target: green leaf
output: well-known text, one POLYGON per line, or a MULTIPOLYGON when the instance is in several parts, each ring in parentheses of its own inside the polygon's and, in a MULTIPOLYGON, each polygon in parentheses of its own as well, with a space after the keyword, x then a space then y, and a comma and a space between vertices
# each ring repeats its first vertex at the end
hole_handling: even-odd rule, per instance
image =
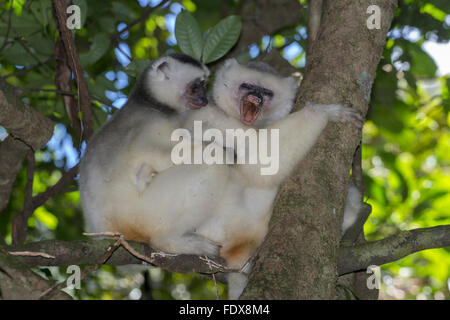
POLYGON ((107 98, 105 94, 105 92, 106 88, 101 84, 97 83, 94 83, 93 81, 88 83, 88 89, 89 91, 92 95, 93 96, 97 98, 106 100, 107 98))
POLYGON ((209 63, 215 61, 223 56, 234 46, 238 39, 241 31, 242 24, 240 18, 237 16, 230 16, 220 21, 216 26, 214 26, 211 30, 208 35, 204 46, 202 58, 202 63, 209 63))
MULTIPOLYGON (((11 15, 11 25, 9 37, 21 35, 19 36, 26 36, 32 34, 41 30, 41 26, 32 13, 23 11, 20 17, 15 15, 11 15)), ((6 35, 8 28, 8 20, 2 20, 0 23, 0 35, 6 35)))
POLYGON ((98 61, 108 50, 110 43, 108 35, 104 33, 98 33, 91 40, 92 44, 90 48, 89 52, 80 54, 80 60, 83 66, 87 65, 91 65, 98 61))
POLYGON ((408 54, 411 58, 411 65, 410 72, 417 78, 434 78, 436 74, 437 68, 435 61, 418 45, 415 43, 408 43, 408 54))
POLYGON ((101 86, 103 88, 108 89, 106 90, 116 91, 117 89, 114 84, 114 82, 109 80, 103 75, 98 75, 95 79, 96 84, 101 86))
POLYGON ((48 22, 48 14, 51 14, 52 10, 52 5, 50 0, 42 0, 38 1, 35 1, 31 3, 30 8, 32 12, 36 18, 43 26, 47 26, 48 22))
POLYGON ((430 3, 428 3, 424 5, 420 10, 421 14, 423 12, 429 14, 434 18, 442 22, 444 22, 445 19, 447 14, 443 11, 439 9, 432 4, 430 3))
POLYGON ((98 19, 98 21, 100 25, 104 32, 111 33, 111 34, 116 32, 115 24, 115 20, 111 17, 102 17, 98 19))
POLYGON ((93 111, 100 123, 100 126, 97 122, 96 120, 94 123, 94 127, 97 131, 99 129, 102 124, 106 122, 108 115, 109 114, 102 109, 103 108, 96 107, 92 109, 94 110, 93 111))
POLYGON ((127 23, 132 20, 135 19, 135 14, 130 10, 128 6, 120 2, 113 2, 111 5, 111 9, 114 14, 115 14, 115 18, 118 20, 123 20, 127 23))
POLYGON ((47 59, 51 57, 54 53, 54 44, 50 37, 46 38, 41 34, 36 34, 32 36, 31 36, 26 39, 29 45, 33 48, 36 53, 40 53, 45 56, 44 59, 47 59))
POLYGON ((201 31, 199 25, 195 19, 188 11, 184 11, 178 15, 176 20, 175 27, 175 36, 179 46, 182 51, 186 54, 198 60, 200 60, 202 54, 203 46, 203 40, 201 31))
POLYGON ((135 59, 127 65, 123 72, 127 73, 130 76, 137 78, 140 74, 151 62, 150 60, 146 59, 135 59))
POLYGON ((50 230, 55 230, 58 224, 58 219, 52 213, 48 211, 42 206, 38 208, 37 208, 35 212, 34 213, 34 217, 38 220, 45 224, 50 230))
POLYGON ((9 11, 11 3, 13 4, 13 8, 14 12, 17 16, 20 16, 22 12, 24 4, 25 4, 25 0, 16 0, 13 2, 14 1, 9 1, 8 6, 7 4, 6 9, 8 9, 9 11))
POLYGON ((4 58, 11 63, 16 65, 25 66, 29 66, 35 64, 37 61, 17 42, 16 42, 11 45, 6 47, 3 53, 4 58))

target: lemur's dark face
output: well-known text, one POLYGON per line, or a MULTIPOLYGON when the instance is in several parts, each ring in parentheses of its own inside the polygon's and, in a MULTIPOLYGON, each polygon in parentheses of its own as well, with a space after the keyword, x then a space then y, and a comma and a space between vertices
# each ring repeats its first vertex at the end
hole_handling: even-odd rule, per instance
POLYGON ((255 122, 264 106, 266 104, 272 99, 274 94, 273 91, 258 85, 253 84, 245 82, 239 86, 240 108, 240 116, 243 123, 247 125, 251 125, 255 122))
POLYGON ((201 78, 196 78, 196 79, 187 84, 184 96, 187 102, 188 107, 191 109, 198 109, 203 107, 207 105, 208 101, 206 93, 206 81, 201 78))

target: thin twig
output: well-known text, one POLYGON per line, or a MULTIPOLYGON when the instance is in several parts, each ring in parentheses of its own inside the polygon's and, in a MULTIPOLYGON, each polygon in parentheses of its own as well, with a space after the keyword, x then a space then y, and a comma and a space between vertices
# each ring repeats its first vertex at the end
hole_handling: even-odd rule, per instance
POLYGON ((153 7, 150 7, 145 10, 144 11, 140 17, 132 22, 126 27, 115 34, 111 37, 111 43, 126 57, 131 61, 133 60, 131 56, 130 56, 120 47, 119 38, 121 35, 128 31, 136 25, 141 22, 146 20, 150 15, 152 13, 157 9, 169 2, 169 0, 163 0, 157 5, 153 7))
POLYGON ((56 257, 52 255, 43 252, 39 252, 21 251, 10 251, 8 252, 10 255, 19 256, 24 256, 37 257, 41 257, 49 259, 55 259, 56 257))
POLYGON ((145 10, 144 11, 140 17, 129 24, 123 29, 115 34, 111 37, 111 41, 114 42, 124 33, 128 31, 133 27, 139 23, 147 19, 149 15, 157 9, 169 2, 169 0, 163 0, 157 5, 153 7, 150 7, 145 10))
POLYGON ((35 69, 43 65, 55 60, 54 57, 52 57, 48 59, 47 60, 34 65, 27 68, 24 68, 13 73, 3 76, 4 79, 11 77, 19 76, 35 69))
POLYGON ((83 232, 83 234, 84 236, 93 237, 101 236, 117 238, 115 237, 121 237, 122 235, 121 233, 117 232, 105 231, 107 232, 101 232, 91 233, 83 232))
MULTIPOLYGON (((95 265, 85 267, 82 272, 80 276, 80 281, 84 280, 91 272, 95 271, 101 267, 112 255, 115 251, 116 249, 120 247, 120 238, 112 245, 108 246, 104 253, 99 260, 95 265)), ((66 285, 66 281, 62 281, 46 290, 38 297, 38 300, 42 299, 49 294, 54 291, 63 289, 66 285)))
POLYGON ((76 94, 76 93, 68 91, 61 90, 55 89, 51 89, 33 88, 15 88, 19 91, 32 92, 41 92, 50 93, 54 93, 62 95, 75 96, 76 94))
MULTIPOLYGON (((37 92, 54 93, 62 95, 72 96, 76 96, 78 94, 73 92, 63 90, 53 89, 30 88, 14 88, 18 91, 35 92, 37 92)), ((97 101, 105 105, 110 107, 115 108, 111 103, 105 100, 94 95, 90 96, 90 99, 97 101)))
POLYGON ((50 71, 53 72, 53 70, 44 62, 46 61, 41 61, 28 47, 25 42, 25 41, 19 38, 16 38, 16 41, 26 50, 29 55, 35 59, 38 63, 38 65, 44 66, 46 68, 50 71))
MULTIPOLYGON (((143 255, 138 252, 127 242, 122 234, 118 232, 114 232, 106 231, 107 232, 89 233, 83 233, 83 235, 93 237, 100 236, 116 238, 119 237, 120 245, 124 247, 129 253, 140 260, 144 261, 153 265, 155 265, 154 257, 157 255, 165 257, 168 256, 178 256, 178 254, 174 254, 162 252, 156 252, 152 253, 151 257, 143 255)), ((238 269, 230 269, 218 263, 213 261, 206 257, 206 259, 199 255, 199 259, 205 262, 210 269, 212 273, 220 272, 235 273, 242 272, 244 268, 249 264, 250 259, 246 262, 242 268, 238 269), (212 271, 212 266, 218 270, 216 272, 212 271)))
POLYGON ((133 60, 131 56, 127 55, 129 54, 127 53, 120 47, 120 43, 118 42, 115 43, 117 44, 116 47, 130 62, 133 60))
POLYGON ((90 97, 87 82, 84 76, 83 71, 71 31, 67 28, 66 21, 67 14, 66 16, 64 5, 61 0, 52 0, 53 3, 60 33, 60 36, 63 41, 69 64, 75 76, 77 83, 79 108, 82 114, 83 132, 84 137, 87 141, 93 133, 93 129, 92 122, 93 122, 92 111, 90 101, 90 97))
POLYGON ((216 294, 216 300, 220 300, 218 292, 218 287, 215 276, 215 271, 214 273, 209 259, 205 254, 205 260, 206 260, 209 267, 211 271, 211 275, 214 283, 216 294))
POLYGON ((124 238, 124 237, 121 233, 117 232, 110 232, 106 231, 108 232, 92 233, 83 233, 83 235, 88 236, 103 236, 115 238, 119 237, 118 238, 119 245, 123 246, 128 252, 137 258, 148 263, 153 264, 154 264, 154 260, 151 258, 141 254, 132 248, 124 238))
POLYGON ((63 175, 57 183, 51 187, 50 187, 44 192, 34 197, 33 198, 33 208, 34 210, 45 203, 48 199, 57 194, 61 192, 64 186, 73 180, 73 178, 77 175, 79 166, 79 164, 78 164, 72 168, 68 171, 63 174, 63 175))

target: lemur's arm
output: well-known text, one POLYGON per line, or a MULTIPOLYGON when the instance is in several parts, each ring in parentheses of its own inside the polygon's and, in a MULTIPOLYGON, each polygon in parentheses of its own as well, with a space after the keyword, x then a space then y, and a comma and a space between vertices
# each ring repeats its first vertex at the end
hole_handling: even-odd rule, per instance
MULTIPOLYGON (((268 127, 268 145, 267 150, 276 152, 277 148, 271 145, 270 130, 279 129, 279 139, 275 139, 274 143, 279 143, 278 170, 276 174, 266 175, 261 175, 261 170, 268 165, 256 164, 240 165, 239 169, 249 180, 259 185, 270 187, 278 186, 292 171, 299 162, 304 159, 316 142, 329 121, 340 122, 350 122, 361 129, 363 120, 360 114, 354 109, 348 106, 337 104, 329 104, 331 105, 307 103, 305 107, 299 111, 292 113, 285 118, 273 124, 268 127)), ((248 145, 245 151, 248 152, 248 145)))

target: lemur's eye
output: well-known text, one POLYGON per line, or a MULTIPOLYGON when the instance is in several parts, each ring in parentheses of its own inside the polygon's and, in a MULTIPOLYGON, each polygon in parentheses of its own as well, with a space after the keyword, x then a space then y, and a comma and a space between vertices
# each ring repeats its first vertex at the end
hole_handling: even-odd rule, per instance
POLYGON ((267 96, 271 98, 274 96, 274 95, 273 91, 269 90, 270 89, 263 88, 262 91, 263 95, 267 96))
POLYGON ((247 83, 242 83, 239 88, 239 89, 244 90, 259 92, 261 94, 268 97, 272 98, 274 94, 272 90, 267 89, 261 86, 256 85, 247 83))
POLYGON ((242 83, 239 88, 242 89, 250 90, 254 87, 253 86, 247 83, 242 83))

